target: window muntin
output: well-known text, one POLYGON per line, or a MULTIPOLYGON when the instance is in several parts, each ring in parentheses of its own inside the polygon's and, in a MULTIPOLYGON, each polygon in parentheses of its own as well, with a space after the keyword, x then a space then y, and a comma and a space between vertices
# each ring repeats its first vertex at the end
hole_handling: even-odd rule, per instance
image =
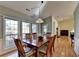
POLYGON ((25 38, 25 34, 28 33, 30 33, 30 23, 22 22, 22 37, 25 38))
POLYGON ((37 33, 37 24, 32 24, 32 33, 37 33))
POLYGON ((13 39, 17 37, 18 37, 18 21, 13 20, 9 19, 5 19, 5 46, 6 48, 10 48, 14 46, 14 42, 13 39))

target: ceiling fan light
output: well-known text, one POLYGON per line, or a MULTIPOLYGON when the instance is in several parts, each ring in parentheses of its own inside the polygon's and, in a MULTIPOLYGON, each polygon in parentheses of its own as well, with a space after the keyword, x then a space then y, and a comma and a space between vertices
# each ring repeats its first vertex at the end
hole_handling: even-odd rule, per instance
POLYGON ((39 17, 36 21, 36 23, 43 23, 44 21, 40 18, 39 17))

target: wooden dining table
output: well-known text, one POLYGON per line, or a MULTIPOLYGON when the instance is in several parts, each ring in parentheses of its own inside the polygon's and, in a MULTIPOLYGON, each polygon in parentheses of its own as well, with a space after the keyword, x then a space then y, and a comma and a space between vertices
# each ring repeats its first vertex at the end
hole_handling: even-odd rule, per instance
POLYGON ((35 52, 35 57, 39 56, 38 55, 38 49, 42 46, 48 42, 49 41, 45 38, 42 40, 44 41, 40 41, 37 39, 28 40, 30 39, 24 39, 22 40, 24 44, 25 43, 29 48, 34 48, 35 52))

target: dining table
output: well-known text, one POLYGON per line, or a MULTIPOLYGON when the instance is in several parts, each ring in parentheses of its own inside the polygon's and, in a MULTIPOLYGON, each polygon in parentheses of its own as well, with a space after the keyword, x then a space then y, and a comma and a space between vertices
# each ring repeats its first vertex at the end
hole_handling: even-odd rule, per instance
POLYGON ((30 48, 34 48, 35 52, 35 57, 39 56, 39 51, 38 51, 40 47, 47 43, 49 41, 44 37, 45 38, 41 41, 40 41, 37 39, 30 39, 32 40, 28 39, 24 39, 22 40, 24 44, 25 44, 30 48))

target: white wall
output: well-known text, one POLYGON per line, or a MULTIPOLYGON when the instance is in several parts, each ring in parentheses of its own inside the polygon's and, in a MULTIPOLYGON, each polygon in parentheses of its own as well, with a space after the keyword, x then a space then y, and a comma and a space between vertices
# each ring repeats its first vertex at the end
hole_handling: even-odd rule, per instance
POLYGON ((75 39, 74 49, 78 57, 79 55, 79 3, 74 13, 74 17, 75 25, 75 35, 74 39, 75 39))
POLYGON ((43 25, 47 25, 47 32, 52 32, 52 17, 50 16, 48 17, 44 19, 43 18, 44 22, 42 25, 43 27, 43 25))
POLYGON ((56 19, 52 16, 52 34, 55 35, 56 33, 56 28, 58 27, 58 23, 56 19))
POLYGON ((51 32, 53 36, 54 35, 56 34, 56 28, 58 27, 58 23, 56 19, 52 16, 50 16, 48 17, 44 19, 43 18, 44 22, 43 25, 47 25, 47 32, 51 32))
POLYGON ((2 32, 3 28, 2 25, 3 27, 2 22, 2 16, 0 16, 0 39, 2 39, 2 32))
POLYGON ((0 51, 2 48, 2 16, 0 16, 0 51))

